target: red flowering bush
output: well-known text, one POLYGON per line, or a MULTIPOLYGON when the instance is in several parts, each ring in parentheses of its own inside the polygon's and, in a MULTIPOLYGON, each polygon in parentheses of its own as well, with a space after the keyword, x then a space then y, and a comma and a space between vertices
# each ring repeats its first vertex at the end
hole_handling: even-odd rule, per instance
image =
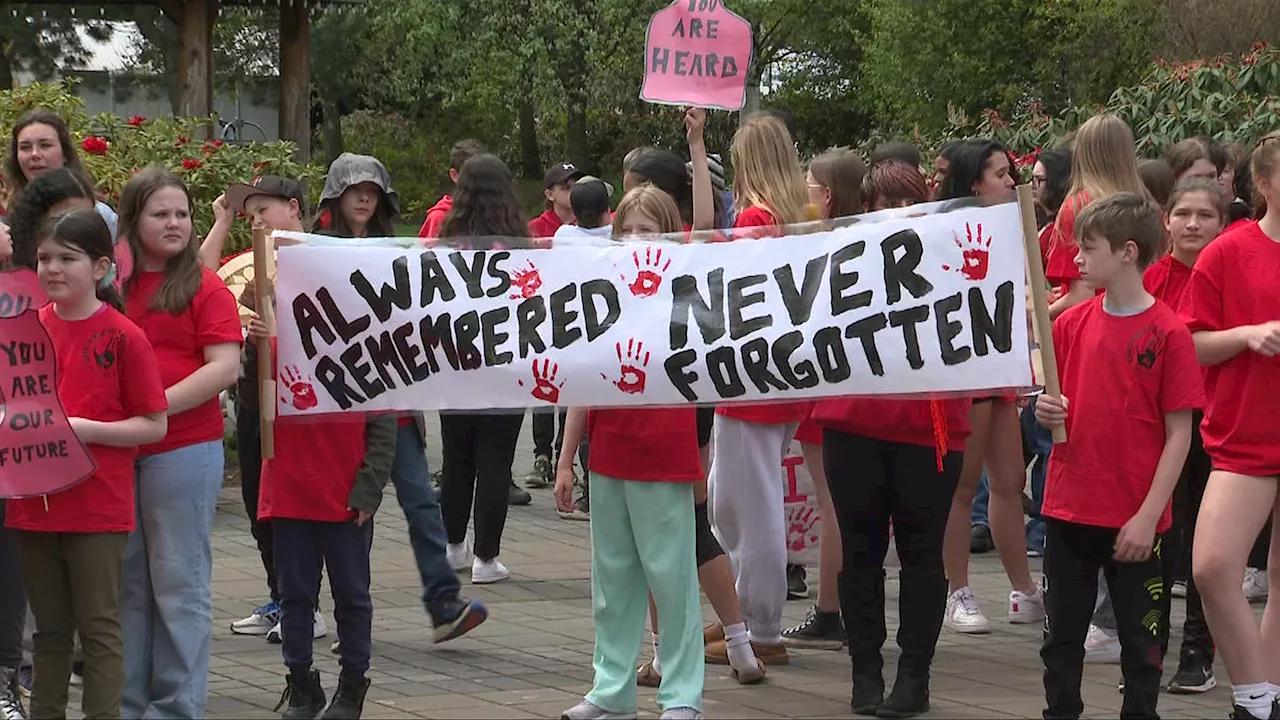
MULTIPOLYGON (((83 101, 71 92, 70 81, 51 84, 36 83, 10 91, 0 92, 0 132, 7 138, 16 119, 28 110, 40 107, 54 111, 67 121, 81 154, 81 160, 96 182, 101 200, 115 205, 125 184, 139 170, 156 162, 176 172, 188 186, 195 204, 192 209, 198 231, 204 234, 213 223, 212 201, 232 183, 249 181, 255 176, 270 173, 311 181, 323 177, 323 168, 300 164, 293 160, 294 145, 286 142, 264 143, 225 143, 220 140, 193 143, 191 138, 203 137, 202 120, 194 118, 148 117, 137 116, 125 118, 109 114, 86 116, 83 101)), ((236 223, 229 249, 243 249, 251 242, 247 223, 236 223)), ((319 192, 319 182, 310 182, 312 189, 319 192)))

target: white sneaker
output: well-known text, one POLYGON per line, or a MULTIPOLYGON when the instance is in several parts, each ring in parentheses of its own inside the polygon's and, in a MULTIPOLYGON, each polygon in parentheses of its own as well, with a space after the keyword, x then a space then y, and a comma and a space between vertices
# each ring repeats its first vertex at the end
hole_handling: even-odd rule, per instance
POLYGON ((1243 584, 1243 591, 1247 600, 1251 602, 1258 602, 1265 601, 1269 594, 1269 581, 1267 570, 1249 567, 1246 572, 1243 584))
POLYGON ((1089 663, 1114 664, 1120 662, 1121 652, 1121 645, 1117 635, 1112 634, 1103 628, 1091 624, 1084 644, 1085 654, 1084 662, 1089 663))
MULTIPOLYGON (((327 634, 327 628, 323 616, 319 611, 315 611, 313 617, 313 639, 324 638, 327 634)), ((266 633, 266 639, 269 643, 278 644, 282 643, 282 628, 279 622, 266 633)))
POLYGON ((277 602, 273 601, 253 610, 251 615, 244 619, 233 622, 230 627, 231 631, 236 634, 247 635, 265 635, 278 623, 281 611, 277 602))
POLYGON ((456 572, 462 572, 472 567, 473 556, 471 548, 469 543, 465 541, 457 544, 447 544, 446 554, 447 560, 452 569, 456 572))
POLYGON ((1014 624, 1031 624, 1043 622, 1046 616, 1043 593, 1038 588, 1032 596, 1017 590, 1011 592, 1009 598, 1008 621, 1014 624))
POLYGON ((966 586, 953 592, 948 596, 944 618, 944 625, 957 632, 968 634, 984 634, 990 632, 989 622, 980 609, 970 587, 966 586))
POLYGON ((472 565, 471 578, 472 584, 489 584, 506 580, 510 575, 508 569, 496 558, 487 562, 476 558, 472 565))

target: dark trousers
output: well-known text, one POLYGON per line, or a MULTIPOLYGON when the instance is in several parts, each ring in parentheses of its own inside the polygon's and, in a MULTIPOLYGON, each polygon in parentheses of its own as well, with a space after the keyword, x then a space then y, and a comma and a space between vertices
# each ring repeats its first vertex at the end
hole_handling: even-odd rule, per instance
POLYGON ((1269 548, 1273 530, 1271 521, 1268 520, 1255 544, 1248 561, 1248 566, 1257 569, 1266 570, 1268 566, 1269 548))
POLYGON ((840 593, 855 675, 864 672, 879 674, 880 648, 885 639, 883 572, 891 522, 901 563, 900 624, 897 640, 901 650, 899 673, 927 677, 942 624, 947 585, 942 557, 943 538, 962 463, 962 452, 949 452, 944 456, 943 469, 939 472, 935 448, 886 441, 825 429, 823 436, 824 466, 841 537, 843 563, 840 578, 840 593))
POLYGON ((258 503, 262 461, 261 452, 260 414, 258 405, 250 405, 237 399, 237 439, 238 461, 241 477, 242 498, 250 521, 251 533, 258 547, 266 574, 271 599, 276 602, 281 601, 275 568, 272 523, 258 521, 258 503))
MULTIPOLYGON (((1211 469, 1211 462, 1204 449, 1199 427, 1203 415, 1199 410, 1193 414, 1193 435, 1190 449, 1172 499, 1172 524, 1165 536, 1162 559, 1168 571, 1164 578, 1166 592, 1174 580, 1185 580, 1187 588, 1183 643, 1180 652, 1180 662, 1194 655, 1211 664, 1214 658, 1214 644, 1205 618, 1202 600, 1190 571, 1190 564, 1196 521, 1211 469)), ((1163 617, 1166 624, 1170 619, 1166 613, 1163 617)), ((1169 635, 1165 632, 1165 643, 1169 635)))
POLYGON ((549 407, 536 407, 531 410, 532 418, 532 429, 535 457, 543 456, 557 462, 563 443, 563 433, 568 409, 549 407))
POLYGON ((18 669, 22 662, 24 626, 27 612, 27 601, 21 574, 21 561, 19 531, 4 527, 5 503, 0 499, 0 668, 18 669))
POLYGON ((281 599, 282 654, 285 665, 295 674, 306 674, 312 666, 313 614, 317 608, 315 599, 322 569, 327 568, 334 603, 334 614, 340 646, 340 665, 345 673, 361 675, 368 670, 371 653, 372 604, 370 593, 370 554, 373 536, 373 520, 359 526, 352 522, 326 522, 290 519, 274 519, 272 523, 275 540, 275 561, 281 599))
POLYGON ((443 456, 440 489, 440 505, 449 543, 456 544, 464 542, 474 502, 475 526, 474 553, 482 561, 492 560, 499 555, 502 534, 508 510, 509 487, 512 481, 511 470, 524 415, 490 412, 474 414, 458 413, 440 413, 443 456))
POLYGON ((1081 692, 1085 640, 1096 599, 1099 569, 1104 575, 1112 599, 1122 651, 1121 666, 1125 686, 1120 718, 1156 718, 1162 668, 1162 628, 1167 628, 1168 598, 1164 585, 1160 538, 1156 540, 1152 555, 1142 563, 1117 563, 1113 558, 1117 529, 1080 525, 1047 518, 1046 548, 1043 562, 1045 602, 1047 617, 1041 655, 1044 666, 1044 683, 1047 705, 1043 718, 1078 718, 1084 709, 1081 692))

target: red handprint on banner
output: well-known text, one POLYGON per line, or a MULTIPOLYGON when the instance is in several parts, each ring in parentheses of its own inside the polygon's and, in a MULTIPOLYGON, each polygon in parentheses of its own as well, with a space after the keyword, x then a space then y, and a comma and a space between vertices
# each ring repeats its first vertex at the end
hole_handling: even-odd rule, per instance
MULTIPOLYGON (((642 341, 638 342, 633 338, 628 340, 625 356, 621 342, 615 344, 618 359, 621 364, 621 375, 619 379, 612 381, 617 388, 626 394, 643 394, 645 390, 646 378, 645 368, 650 360, 650 353, 644 350, 642 341)), ((603 373, 602 378, 609 379, 603 373)))
POLYGON ((516 291, 509 295, 509 299, 527 299, 536 295, 542 286, 542 280, 538 270, 531 261, 526 261, 527 267, 521 267, 512 272, 511 282, 512 288, 516 291))
POLYGON ((281 394, 281 400, 287 404, 292 405, 295 409, 303 411, 311 409, 318 405, 318 398, 308 376, 304 377, 298 368, 290 366, 285 368, 281 376, 282 385, 288 390, 289 396, 281 394))
POLYGON ((949 271, 954 270, 959 272, 967 279, 973 281, 980 281, 986 278, 989 268, 989 252, 993 237, 988 235, 984 241, 982 224, 978 223, 976 229, 976 238, 974 228, 966 222, 966 239, 962 241, 957 231, 952 233, 956 246, 962 250, 963 265, 956 267, 944 264, 942 268, 949 271))
POLYGON ((791 509, 788 513, 788 522, 787 541, 788 549, 793 552, 802 552, 810 546, 819 542, 819 534, 816 528, 819 515, 812 506, 805 506, 791 509))
MULTIPOLYGON (((532 373, 534 385, 530 393, 534 398, 552 405, 558 404, 561 389, 566 381, 562 380, 557 384, 559 366, 548 359, 542 359, 540 364, 538 357, 532 361, 532 373)), ((523 388, 525 384, 523 380, 518 380, 518 384, 523 388)))
MULTIPOLYGON (((669 257, 663 262, 663 248, 654 249, 651 245, 646 250, 643 262, 637 250, 633 252, 633 261, 637 271, 636 277, 628 286, 633 296, 640 297, 649 297, 657 294, 662 282, 662 273, 670 267, 671 261, 669 257)), ((621 276, 623 283, 627 282, 626 275, 621 276)))

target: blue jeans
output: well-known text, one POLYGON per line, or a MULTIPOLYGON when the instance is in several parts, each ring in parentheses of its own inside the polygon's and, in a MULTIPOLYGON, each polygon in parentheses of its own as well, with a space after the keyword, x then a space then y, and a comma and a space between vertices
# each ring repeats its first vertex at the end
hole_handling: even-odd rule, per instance
POLYGON ((447 538, 436 493, 430 484, 430 474, 421 437, 415 424, 402 426, 398 429, 396 450, 391 469, 391 480, 395 487, 398 500, 408 522, 410 541, 423 585, 423 602, 429 609, 440 603, 456 598, 460 591, 460 585, 456 574, 446 559, 447 538))
POLYGON ((1043 501, 1044 489, 1050 453, 1053 447, 1052 432, 1037 422, 1034 413, 1037 398, 1033 396, 1021 415, 1022 430, 1026 442, 1036 459, 1030 478, 1032 509, 1029 520, 1026 525, 1027 548, 1044 552, 1045 522, 1040 513, 1043 501))
POLYGON ((129 536, 125 552, 120 617, 124 637, 126 678, 121 713, 127 718, 196 718, 206 716, 207 690, 211 642, 213 605, 211 595, 212 552, 211 537, 214 512, 223 477, 224 461, 222 442, 211 441, 139 458, 136 464, 137 529, 129 536))
POLYGON ((989 482, 986 471, 984 467, 978 484, 971 511, 971 527, 980 525, 989 527, 988 505, 989 503, 989 482))

